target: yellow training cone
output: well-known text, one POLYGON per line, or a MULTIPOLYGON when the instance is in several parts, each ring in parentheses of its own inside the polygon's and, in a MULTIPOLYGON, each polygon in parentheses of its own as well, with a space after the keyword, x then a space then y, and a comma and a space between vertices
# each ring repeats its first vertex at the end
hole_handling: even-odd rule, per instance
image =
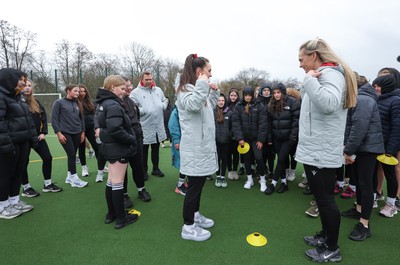
POLYGON ((134 209, 131 209, 131 211, 130 209, 128 213, 131 214, 135 214, 139 216, 141 216, 141 212, 138 211, 134 209))
POLYGON ((247 241, 250 245, 259 247, 267 244, 267 238, 259 233, 260 232, 255 232, 253 233, 248 235, 246 238, 247 241))
POLYGON ((249 151, 250 147, 250 145, 246 142, 245 142, 243 147, 240 145, 238 145, 237 150, 240 154, 245 154, 249 151))
POLYGON ((389 165, 396 165, 398 164, 398 160, 395 157, 391 156, 387 156, 386 154, 382 154, 382 155, 377 156, 377 160, 381 162, 382 163, 389 165))

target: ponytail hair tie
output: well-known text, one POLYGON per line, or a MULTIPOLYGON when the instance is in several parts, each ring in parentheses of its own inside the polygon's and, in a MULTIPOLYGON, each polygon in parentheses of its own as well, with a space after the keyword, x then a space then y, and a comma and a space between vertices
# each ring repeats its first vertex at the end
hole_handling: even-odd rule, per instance
POLYGON ((193 59, 196 59, 197 58, 197 54, 193 54, 193 59))

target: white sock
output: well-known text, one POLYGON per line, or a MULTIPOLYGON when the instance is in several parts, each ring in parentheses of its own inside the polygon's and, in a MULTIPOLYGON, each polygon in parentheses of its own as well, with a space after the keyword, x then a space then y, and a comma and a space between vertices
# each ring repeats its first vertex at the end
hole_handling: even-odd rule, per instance
POLYGON ((52 181, 51 179, 47 179, 45 180, 44 181, 44 185, 47 186, 51 185, 52 181))
POLYGON ((281 180, 281 184, 285 184, 286 186, 287 182, 286 178, 282 179, 281 180))
POLYGON ((87 165, 82 165, 82 170, 86 169, 85 170, 87 171, 88 170, 87 165))
POLYGON ((337 181, 337 184, 340 186, 338 187, 343 187, 344 185, 344 181, 337 181))
POLYGON ((387 204, 389 204, 393 206, 394 204, 395 206, 395 202, 396 198, 393 198, 387 197, 387 204))
POLYGON ((377 193, 374 193, 374 201, 376 201, 377 193))
POLYGON ((253 176, 251 175, 247 175, 248 181, 253 181, 253 176))
POLYGON ((277 181, 276 180, 272 180, 271 184, 275 187, 277 183, 277 181))
POLYGON ((144 187, 140 187, 142 188, 137 188, 139 192, 143 190, 144 189, 146 188, 144 187))
POLYGON ((260 177, 260 182, 265 182, 265 175, 261 176, 260 177))
POLYGON ((355 193, 356 191, 356 186, 352 185, 349 184, 349 186, 355 193))
POLYGON ((25 184, 21 185, 23 186, 23 190, 27 190, 28 188, 32 188, 31 187, 30 183, 25 184))
POLYGON ((9 201, 11 205, 14 205, 18 203, 20 199, 19 200, 19 195, 16 196, 10 197, 9 196, 9 201))
POLYGON ((243 168, 244 168, 244 163, 240 163, 240 167, 243 168))

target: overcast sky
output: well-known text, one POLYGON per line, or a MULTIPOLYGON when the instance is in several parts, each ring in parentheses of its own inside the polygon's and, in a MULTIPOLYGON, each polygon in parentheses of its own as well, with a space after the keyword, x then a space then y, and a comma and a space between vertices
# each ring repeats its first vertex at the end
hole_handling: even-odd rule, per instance
POLYGON ((336 0, 332 1, 286 0, 267 1, 259 0, 202 0, 198 1, 186 0, 161 0, 141 1, 127 0, 98 1, 72 0, 65 1, 43 0, 19 0, 17 1, 2 1, 0 18, 24 30, 37 33, 38 48, 53 52, 56 43, 64 39, 72 43, 83 43, 91 52, 118 54, 122 48, 134 41, 153 49, 156 55, 183 63, 188 54, 196 53, 209 59, 213 70, 213 77, 220 80, 233 77, 242 69, 252 67, 269 72, 272 78, 285 79, 291 77, 303 80, 304 74, 298 63, 298 49, 301 44, 310 39, 317 37, 325 39, 352 69, 372 80, 381 67, 391 67, 400 69, 400 63, 395 60, 400 54, 400 0, 336 0))

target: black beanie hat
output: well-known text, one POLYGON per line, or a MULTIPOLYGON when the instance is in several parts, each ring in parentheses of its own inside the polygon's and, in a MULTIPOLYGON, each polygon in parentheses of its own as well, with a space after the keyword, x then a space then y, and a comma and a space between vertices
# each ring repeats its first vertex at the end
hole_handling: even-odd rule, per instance
POLYGON ((243 99, 245 95, 252 95, 250 96, 254 97, 254 93, 252 88, 249 86, 247 86, 243 88, 243 99))
POLYGON ((280 83, 274 83, 272 86, 271 92, 272 91, 277 90, 277 89, 281 91, 282 94, 286 95, 286 88, 284 84, 280 83))
POLYGON ((377 77, 373 82, 373 85, 379 85, 377 86, 381 87, 381 93, 384 94, 392 92, 394 89, 395 91, 396 86, 394 77, 391 75, 385 75, 377 77))

